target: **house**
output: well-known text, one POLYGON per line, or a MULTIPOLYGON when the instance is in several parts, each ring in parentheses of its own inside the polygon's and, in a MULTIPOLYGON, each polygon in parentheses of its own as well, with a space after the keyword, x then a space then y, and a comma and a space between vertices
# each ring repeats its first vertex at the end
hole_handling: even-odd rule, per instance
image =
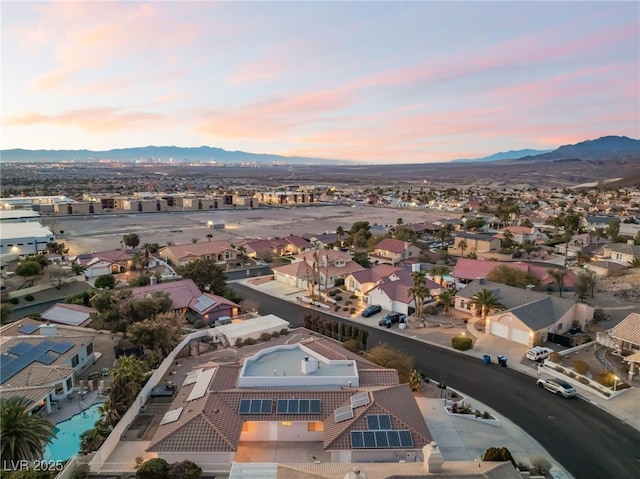
POLYGON ((239 305, 230 301, 223 297, 208 293, 202 293, 196 285, 190 278, 177 281, 165 282, 132 288, 132 296, 135 298, 141 298, 157 292, 162 292, 167 294, 171 298, 173 309, 176 311, 182 312, 203 320, 206 325, 211 324, 221 317, 234 317, 238 315, 240 309, 239 305))
POLYGON ((606 237, 600 237, 596 235, 591 235, 587 233, 577 234, 572 236, 568 243, 560 243, 555 246, 555 252, 570 257, 574 257, 579 254, 583 254, 589 256, 596 255, 603 256, 604 246, 612 242, 606 237))
POLYGON ((615 216, 587 216, 583 221, 583 226, 591 230, 595 230, 597 228, 607 228, 609 224, 613 223, 621 220, 615 216))
POLYGON ((457 233, 454 239, 454 245, 448 249, 448 254, 459 256, 466 256, 473 253, 478 256, 495 254, 499 252, 501 248, 501 241, 494 234, 476 233, 457 233))
POLYGON ((506 231, 508 231, 512 234, 512 238, 515 243, 521 244, 528 241, 538 244, 543 243, 549 240, 549 237, 537 228, 524 226, 509 226, 500 230, 498 235, 495 236, 502 240, 506 231))
POLYGON ((165 246, 159 250, 159 256, 163 258, 173 266, 183 266, 192 261, 203 259, 207 259, 212 260, 220 264, 224 264, 227 262, 236 260, 238 253, 227 241, 209 241, 207 242, 191 243, 176 245, 165 246))
POLYGON ((113 274, 117 274, 129 270, 133 265, 133 259, 136 252, 130 249, 117 249, 117 250, 98 252, 94 253, 80 254, 76 259, 76 263, 83 265, 85 278, 93 278, 104 275, 113 274))
POLYGON ((32 413, 49 413, 56 408, 56 404, 74 391, 74 376, 95 361, 94 342, 95 334, 90 330, 79 332, 73 329, 53 324, 41 322, 28 318, 10 323, 0 328, 0 351, 1 355, 0 366, 0 395, 4 400, 13 397, 20 397, 29 401, 32 413))
POLYGON ((616 351, 621 354, 625 355, 623 361, 629 363, 629 370, 628 377, 631 381, 636 373, 636 368, 640 369, 640 313, 633 312, 626 317, 616 326, 608 331, 610 337, 614 342, 616 351))
MULTIPOLYGON (((366 293, 368 304, 380 304, 383 309, 409 315, 415 313, 415 304, 414 297, 410 294, 410 290, 413 286, 412 274, 411 270, 404 269, 396 271, 385 278, 366 293)), ((442 289, 440 285, 426 278, 426 286, 430 291, 432 296, 440 293, 442 289)))
POLYGON ((614 243, 612 244, 608 244, 603 247, 603 258, 613 261, 626 266, 631 266, 634 261, 640 259, 640 246, 628 243, 614 243))
POLYGON ((346 276, 345 281, 345 286, 347 290, 356 294, 363 294, 370 290, 377 284, 393 273, 400 270, 400 269, 388 264, 379 264, 369 268, 354 272, 346 276))
POLYGON ((385 264, 396 265, 404 260, 415 258, 419 256, 421 252, 421 249, 409 242, 398 240, 391 238, 385 238, 376 245, 373 252, 369 254, 370 261, 375 264, 385 264))
POLYGON ((491 312, 487 317, 485 328, 486 333, 507 339, 530 347, 537 344, 547 341, 548 334, 564 334, 574 325, 578 325, 583 329, 593 317, 594 308, 584 303, 578 303, 572 299, 536 292, 530 289, 522 289, 480 279, 470 283, 456 294, 454 306, 456 310, 469 313, 476 316, 481 313, 473 308, 471 302, 474 295, 485 289, 490 290, 506 307, 505 311, 491 312))
POLYGON ((270 261, 275 255, 274 247, 271 240, 261 239, 244 239, 236 244, 236 250, 242 251, 247 257, 266 261, 270 261))
MULTIPOLYGON (((492 270, 500 266, 504 266, 522 271, 539 279, 540 285, 540 289, 547 289, 555 287, 556 283, 554 279, 549 272, 550 269, 558 267, 550 264, 548 267, 536 264, 524 262, 503 262, 483 259, 459 258, 452 272, 455 281, 459 283, 466 283, 479 278, 486 278, 492 270)), ((562 280, 563 290, 572 290, 575 286, 575 274, 567 269, 566 273, 562 280)))
POLYGON ((271 448, 284 442, 306 443, 313 453, 332 463, 387 462, 397 464, 399 457, 408 461, 423 460, 423 448, 433 440, 408 384, 399 384, 397 371, 383 368, 345 349, 338 343, 326 338, 310 338, 305 329, 291 331, 287 344, 263 343, 239 364, 217 363, 205 368, 197 361, 185 358, 180 362, 193 361, 185 376, 178 376, 177 392, 169 409, 163 417, 146 451, 171 463, 187 458, 208 469, 240 461, 255 447, 271 448), (369 431, 385 431, 375 444, 369 442, 369 431))
POLYGON ((280 256, 289 255, 294 255, 299 254, 307 250, 312 248, 312 244, 303 237, 295 235, 288 236, 271 240, 276 255, 280 256))
POLYGON ((613 261, 603 260, 601 261, 596 261, 585 263, 582 267, 587 270, 592 271, 597 275, 602 277, 606 277, 615 276, 622 273, 628 267, 613 261))
POLYGON ((309 240, 312 245, 318 249, 324 249, 333 247, 335 245, 339 245, 341 241, 348 237, 348 232, 344 233, 341 238, 337 233, 327 233, 315 235, 310 237, 309 240))
POLYGON ((51 323, 54 323, 77 327, 84 327, 88 325, 91 320, 91 314, 98 313, 96 309, 80 305, 63 303, 59 303, 54 305, 41 314, 41 318, 51 323))
POLYGON ((334 287, 336 279, 340 278, 345 279, 349 274, 365 269, 354 261, 351 256, 347 253, 330 249, 331 250, 311 250, 295 256, 293 260, 290 264, 272 268, 275 280, 300 289, 306 289, 308 280, 316 274, 320 277, 314 282, 323 287, 334 287))

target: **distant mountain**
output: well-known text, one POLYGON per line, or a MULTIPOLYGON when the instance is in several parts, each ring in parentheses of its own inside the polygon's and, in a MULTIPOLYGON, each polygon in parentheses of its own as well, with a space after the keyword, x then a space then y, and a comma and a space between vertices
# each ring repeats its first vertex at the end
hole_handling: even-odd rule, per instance
POLYGON ((501 152, 490 155, 485 157, 473 159, 460 159, 452 160, 451 163, 458 162, 488 162, 502 160, 514 159, 518 159, 526 156, 530 156, 542 154, 547 153, 553 150, 545 150, 525 149, 522 150, 512 150, 505 152, 501 152))
POLYGON ((219 148, 203 146, 199 147, 153 146, 105 150, 103 151, 81 150, 34 150, 16 149, 0 150, 0 162, 27 162, 31 163, 42 162, 112 160, 130 162, 155 160, 164 163, 169 163, 172 159, 174 163, 194 162, 199 163, 251 163, 272 164, 276 163, 297 164, 353 164, 357 162, 345 160, 337 160, 302 157, 290 157, 270 154, 252 153, 240 151, 229 151, 219 148))
POLYGON ((574 145, 564 145, 553 151, 547 153, 522 157, 518 161, 536 161, 561 160, 565 161, 569 160, 574 161, 589 160, 594 161, 636 159, 640 159, 640 140, 632 139, 625 136, 607 136, 596 139, 580 142, 574 145))

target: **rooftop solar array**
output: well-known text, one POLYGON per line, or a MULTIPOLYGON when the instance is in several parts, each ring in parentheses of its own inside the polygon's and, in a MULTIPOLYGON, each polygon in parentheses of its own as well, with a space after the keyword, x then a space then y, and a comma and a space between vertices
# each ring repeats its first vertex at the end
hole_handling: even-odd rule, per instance
POLYGON ((369 430, 391 430, 392 428, 390 415, 367 415, 366 418, 367 422, 367 426, 369 430))
POLYGON ((25 324, 21 326, 18 329, 19 332, 27 335, 31 335, 34 332, 39 329, 39 326, 35 324, 25 324))
POLYGON ((334 410, 334 418, 336 423, 338 423, 346 420, 351 419, 354 417, 353 410, 350 406, 343 406, 345 407, 341 407, 334 410))
POLYGON ((270 414, 272 411, 273 399, 241 399, 239 406, 239 414, 270 414))
POLYGON ((352 409, 353 408, 354 408, 366 405, 368 405, 370 402, 369 392, 362 392, 352 395, 350 399, 352 409))
POLYGON ((189 372, 186 377, 182 385, 183 386, 189 385, 195 383, 197 380, 200 374, 203 372, 204 368, 200 368, 189 372))
POLYGON ((389 448, 413 448, 414 444, 410 430, 377 430, 373 431, 351 431, 351 443, 353 449, 366 449, 389 448))
POLYGON ((282 414, 319 414, 321 411, 321 401, 318 399, 281 399, 277 401, 277 413, 282 414))
POLYGON ((183 409, 183 407, 179 407, 181 408, 174 409, 167 412, 166 412, 161 421, 159 425, 162 425, 177 421, 179 418, 183 409))
POLYGON ((7 354, 2 354, 0 361, 0 385, 20 372, 26 367, 35 362, 47 365, 51 364, 59 357, 50 353, 54 352, 61 356, 73 347, 73 343, 67 342, 57 342, 45 340, 38 343, 34 343, 20 342, 8 348, 7 354))
POLYGON ((205 371, 201 372, 198 376, 194 386, 186 401, 189 401, 203 397, 205 395, 210 383, 213 376, 215 374, 216 368, 212 368, 205 371))
POLYGON ((42 313, 42 318, 47 320, 70 325, 78 326, 89 319, 90 315, 89 313, 74 310, 58 305, 43 314, 42 313))
POLYGON ((211 298, 210 298, 203 294, 196 299, 196 303, 194 303, 193 308, 200 312, 201 312, 216 304, 216 301, 211 298))

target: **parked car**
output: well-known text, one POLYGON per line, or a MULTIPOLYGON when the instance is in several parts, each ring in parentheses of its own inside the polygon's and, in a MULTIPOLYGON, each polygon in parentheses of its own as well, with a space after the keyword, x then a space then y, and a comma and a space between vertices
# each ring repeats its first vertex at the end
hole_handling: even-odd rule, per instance
POLYGON ((569 331, 569 333, 573 335, 578 333, 582 332, 581 327, 579 324, 575 324, 573 325, 572 325, 569 331))
POLYGON ((548 379, 538 379, 537 382, 538 386, 543 387, 548 390, 558 395, 566 398, 575 397, 577 393, 575 388, 572 385, 561 379, 553 378, 548 379))
POLYGON ((533 361, 541 361, 549 357, 554 351, 550 348, 546 347, 537 346, 528 350, 525 355, 526 358, 533 361))
POLYGON ((362 317, 369 317, 382 311, 382 309, 381 305, 370 305, 366 308, 365 308, 361 314, 362 317))
POLYGON ((382 318, 379 322, 379 326, 385 326, 390 329, 392 325, 398 323, 405 323, 406 315, 399 313, 389 313, 382 318))

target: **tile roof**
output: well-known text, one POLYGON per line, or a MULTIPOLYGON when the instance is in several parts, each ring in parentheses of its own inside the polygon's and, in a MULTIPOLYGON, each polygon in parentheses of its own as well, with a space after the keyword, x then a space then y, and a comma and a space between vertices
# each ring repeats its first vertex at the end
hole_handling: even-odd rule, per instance
POLYGON ((134 298, 140 298, 156 292, 163 292, 168 294, 172 301, 174 309, 188 308, 194 298, 199 297, 202 293, 196 285, 190 278, 176 281, 158 283, 158 284, 132 288, 132 294, 134 298))
POLYGON ((555 323, 574 305, 573 301, 561 302, 555 302, 551 296, 547 296, 546 298, 535 300, 528 304, 510 309, 509 311, 534 331, 538 331, 544 328, 547 328, 555 323))
POLYGON ((205 255, 218 254, 223 253, 230 250, 235 251, 227 241, 209 241, 205 242, 191 243, 167 246, 163 248, 160 253, 162 257, 166 253, 162 253, 168 251, 174 256, 179 259, 181 259, 193 256, 198 257, 205 255))
POLYGON ((414 299, 407 291, 413 286, 400 281, 391 281, 383 283, 379 284, 373 288, 368 292, 369 294, 373 291, 380 291, 386 294, 391 300, 398 301, 403 303, 408 304, 414 299))
POLYGON ((399 240, 391 238, 386 238, 381 241, 375 245, 375 250, 388 251, 400 254, 407 250, 412 244, 412 243, 399 240))
MULTIPOLYGON (((451 274, 455 278, 473 280, 481 277, 484 278, 495 268, 501 266, 505 266, 519 270, 539 278, 542 284, 552 284, 555 282, 548 272, 549 267, 547 267, 521 262, 505 262, 489 260, 483 260, 467 258, 459 258, 451 274)), ((563 280, 563 285, 567 287, 572 287, 575 283, 575 274, 567 270, 567 273, 563 280)))
POLYGON ((604 247, 606 251, 607 250, 618 253, 630 255, 634 257, 640 257, 640 246, 631 244, 621 243, 615 243, 613 244, 607 245, 604 247))
POLYGON ((381 279, 386 277, 395 272, 400 271, 400 268, 391 265, 385 264, 380 264, 374 266, 370 268, 362 269, 351 274, 359 283, 375 282, 381 279))
MULTIPOLYGON (((37 387, 54 383, 70 376, 74 370, 72 366, 41 366, 34 362, 31 366, 24 369, 9 380, 12 388, 33 387, 37 387)), ((5 389, 0 389, 4 393, 5 389)))
POLYGON ((620 323, 611 330, 610 335, 614 338, 629 342, 636 345, 640 345, 640 313, 636 313, 634 312, 625 317, 620 323))
MULTIPOLYGON (((295 262, 281 266, 272 267, 272 271, 281 273, 291 277, 300 278, 305 278, 307 273, 307 268, 305 265, 304 261, 295 262)), ((311 269, 309 265, 309 272, 311 269)))

